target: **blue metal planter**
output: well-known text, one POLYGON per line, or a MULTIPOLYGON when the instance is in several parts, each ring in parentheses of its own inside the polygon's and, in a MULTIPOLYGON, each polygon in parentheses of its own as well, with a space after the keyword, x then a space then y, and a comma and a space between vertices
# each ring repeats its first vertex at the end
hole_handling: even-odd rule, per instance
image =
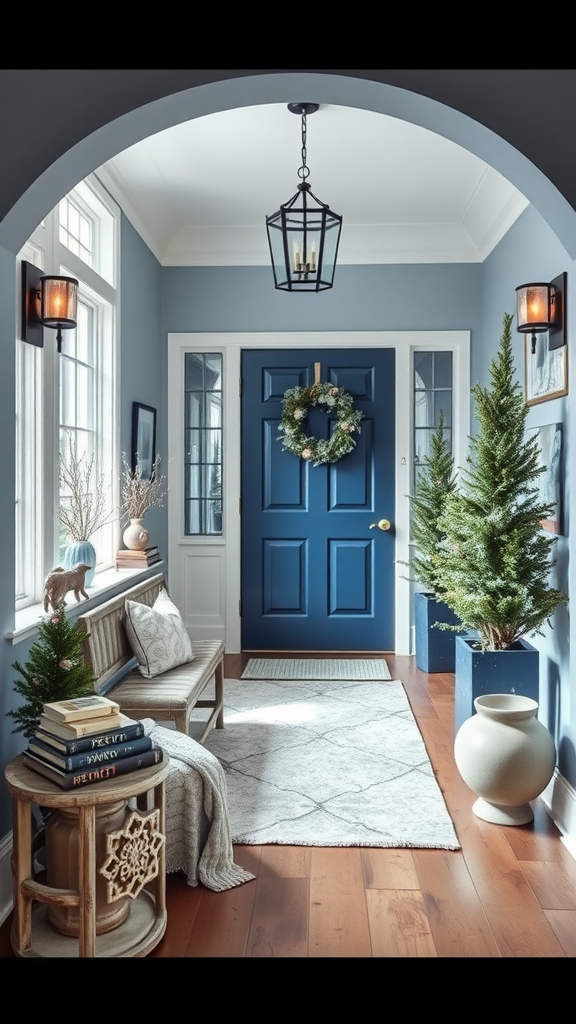
POLYGON ((417 668, 428 673, 455 672, 455 632, 445 631, 434 627, 434 622, 442 622, 457 626, 459 620, 450 608, 443 602, 436 600, 431 594, 415 593, 414 598, 416 661, 417 668))
POLYGON ((539 651, 522 639, 508 651, 487 651, 475 650, 472 645, 476 642, 473 637, 457 636, 455 646, 455 732, 469 718, 475 713, 474 701, 477 697, 489 694, 517 694, 539 701, 539 651))

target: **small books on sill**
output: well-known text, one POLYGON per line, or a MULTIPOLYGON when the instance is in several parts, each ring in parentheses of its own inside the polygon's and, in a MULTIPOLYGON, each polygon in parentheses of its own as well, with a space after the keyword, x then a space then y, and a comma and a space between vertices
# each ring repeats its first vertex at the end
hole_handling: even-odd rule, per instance
POLYGON ((43 707, 44 716, 61 723, 68 723, 80 720, 89 720, 95 718, 100 718, 110 715, 117 715, 120 710, 118 703, 103 696, 94 695, 47 703, 43 707))
POLYGON ((135 550, 123 549, 117 552, 116 565, 116 569, 135 569, 144 566, 150 566, 160 561, 160 554, 157 545, 143 550, 135 550))

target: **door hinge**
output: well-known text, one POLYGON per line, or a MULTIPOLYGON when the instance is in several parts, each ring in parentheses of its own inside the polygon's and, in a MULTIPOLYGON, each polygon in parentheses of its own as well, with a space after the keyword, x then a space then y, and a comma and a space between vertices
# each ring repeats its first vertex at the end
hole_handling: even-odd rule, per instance
POLYGON ((238 613, 241 618, 242 615, 242 601, 243 600, 239 599, 238 606, 238 613))
POLYGON ((239 380, 239 395, 242 396, 242 377, 240 377, 239 380))
POLYGON ((239 514, 240 516, 242 513, 242 499, 243 498, 239 497, 239 504, 238 508, 239 514))

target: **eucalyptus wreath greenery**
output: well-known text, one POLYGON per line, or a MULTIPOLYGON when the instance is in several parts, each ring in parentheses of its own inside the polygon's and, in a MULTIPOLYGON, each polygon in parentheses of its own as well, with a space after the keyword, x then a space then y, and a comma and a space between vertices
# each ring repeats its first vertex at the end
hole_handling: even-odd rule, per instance
POLYGON ((284 395, 282 416, 279 426, 279 436, 283 449, 289 451, 316 466, 335 462, 353 450, 357 443, 352 434, 361 432, 360 423, 363 413, 355 408, 352 396, 342 388, 328 383, 316 383, 307 387, 295 387, 287 390, 284 395), (337 420, 330 438, 326 440, 307 435, 303 426, 311 406, 324 406, 327 412, 336 413, 337 420))

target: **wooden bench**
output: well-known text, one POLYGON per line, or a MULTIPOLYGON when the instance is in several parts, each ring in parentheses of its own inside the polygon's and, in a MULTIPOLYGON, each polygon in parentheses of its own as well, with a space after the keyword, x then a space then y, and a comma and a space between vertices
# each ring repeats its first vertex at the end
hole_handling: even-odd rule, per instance
POLYGON ((127 599, 152 606, 161 589, 166 586, 163 574, 157 574, 79 617, 78 622, 87 634, 84 644, 84 657, 95 673, 95 689, 97 693, 107 692, 120 706, 121 712, 131 718, 151 718, 157 721, 174 721, 177 730, 188 735, 191 712, 195 708, 213 709, 198 740, 202 744, 213 727, 223 728, 223 670, 224 644, 218 640, 193 641, 194 660, 151 679, 144 678, 135 666, 135 660, 123 624, 125 616, 124 604, 127 599), (202 693, 213 678, 216 693, 213 699, 200 699, 202 693))

